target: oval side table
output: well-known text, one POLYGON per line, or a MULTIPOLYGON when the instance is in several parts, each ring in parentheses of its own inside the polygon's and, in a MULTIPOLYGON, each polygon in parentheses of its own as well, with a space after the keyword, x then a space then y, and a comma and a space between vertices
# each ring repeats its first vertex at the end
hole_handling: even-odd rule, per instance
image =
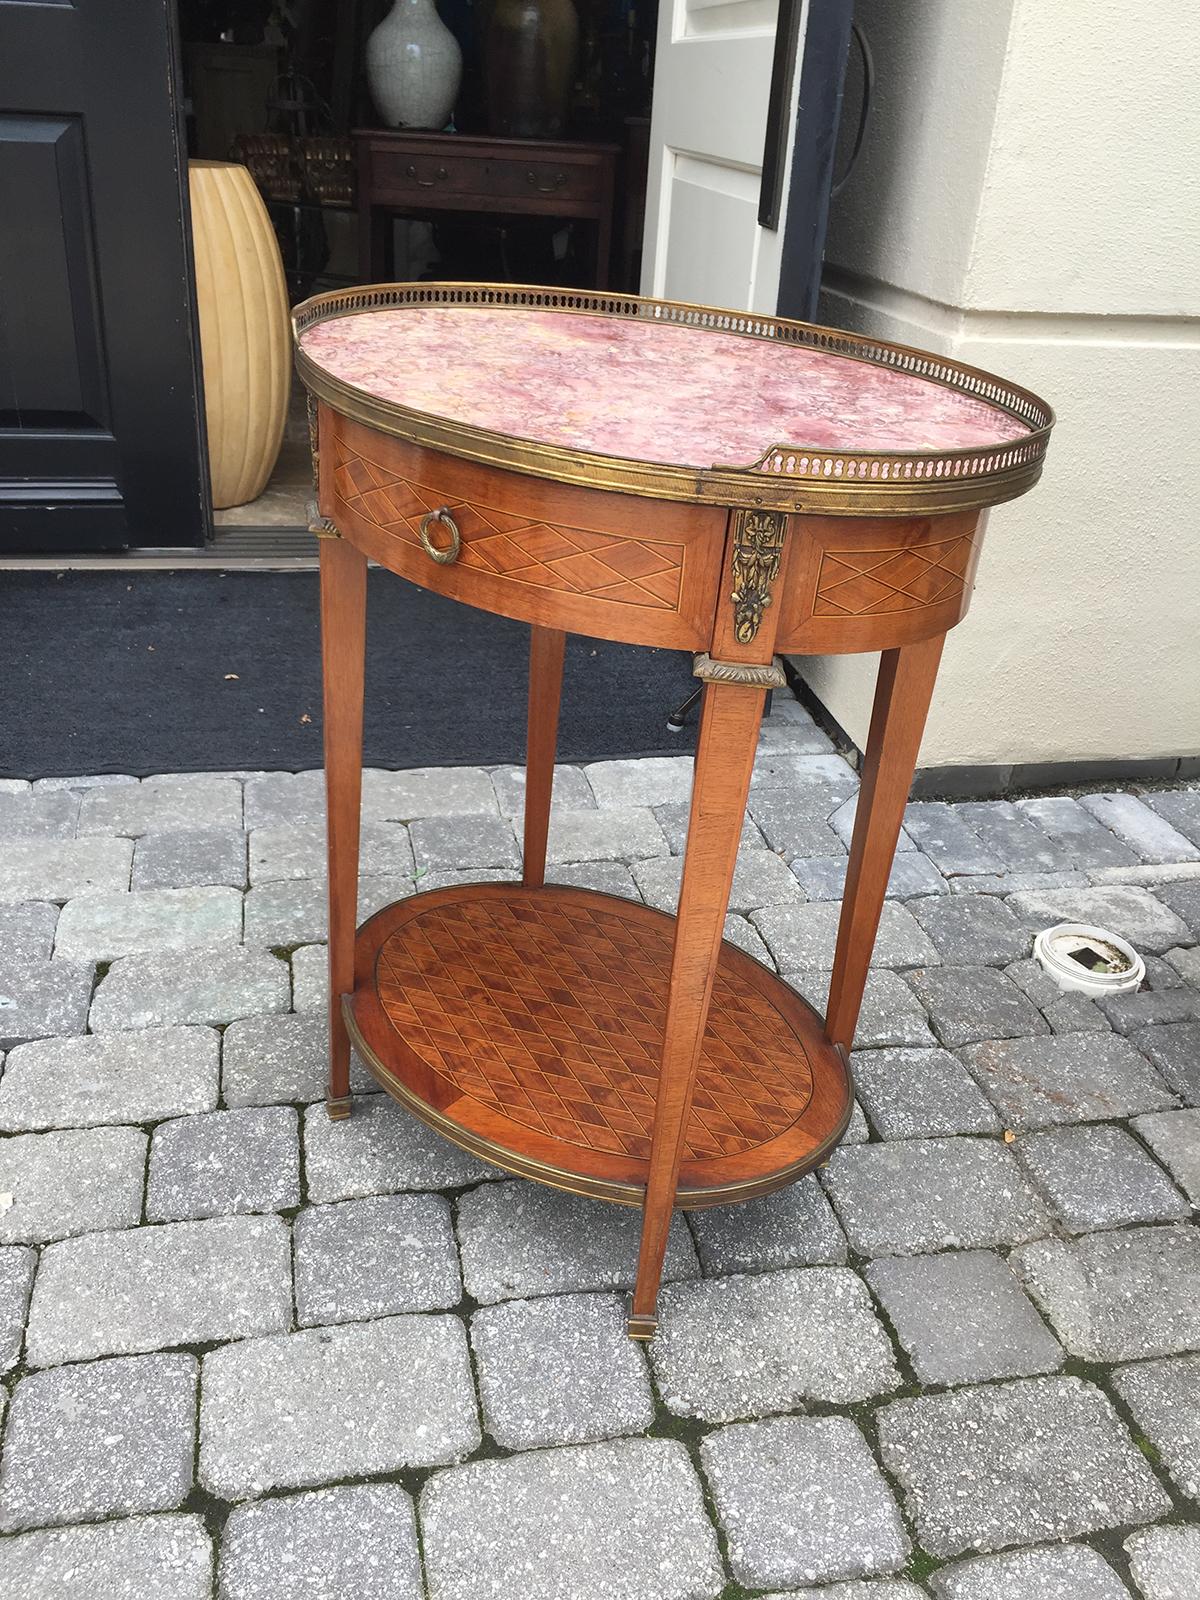
POLYGON ((650 1338, 672 1208, 718 1205, 774 1190, 827 1159, 853 1108, 848 1060, 885 891, 945 635, 967 610, 986 507, 1024 493, 1039 477, 1053 414, 1034 394, 937 356, 806 324, 633 297, 508 286, 415 284, 370 287, 316 297, 294 313, 298 371, 310 394, 321 576, 329 868, 330 1116, 348 1116, 351 1041, 387 1092, 440 1133, 503 1168, 565 1189, 642 1207, 642 1238, 628 1331, 650 1338), (519 883, 454 886, 400 900, 356 927, 367 560, 456 600, 532 624, 523 875, 519 883), (825 1018, 722 935, 766 694, 785 682, 777 653, 882 652, 825 1018), (678 915, 543 881, 566 632, 691 651, 704 689, 678 915))

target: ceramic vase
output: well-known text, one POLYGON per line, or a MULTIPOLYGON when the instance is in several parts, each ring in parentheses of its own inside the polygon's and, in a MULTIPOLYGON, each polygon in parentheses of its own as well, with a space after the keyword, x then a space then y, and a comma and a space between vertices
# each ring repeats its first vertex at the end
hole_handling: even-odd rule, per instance
POLYGON ((462 59, 459 45, 436 11, 434 0, 396 0, 391 11, 369 36, 366 47, 366 70, 371 96, 381 117, 388 126, 437 130, 447 126, 461 83, 462 59))
POLYGON ((261 494, 275 464, 282 438, 290 389, 291 359, 287 290, 278 244, 268 213, 246 166, 201 160, 189 162, 189 184, 198 314, 213 506, 219 509, 246 503, 261 494))
POLYGON ((572 0, 495 0, 486 38, 485 69, 489 127, 494 136, 522 138, 555 138, 563 133, 578 56, 579 22, 572 0))

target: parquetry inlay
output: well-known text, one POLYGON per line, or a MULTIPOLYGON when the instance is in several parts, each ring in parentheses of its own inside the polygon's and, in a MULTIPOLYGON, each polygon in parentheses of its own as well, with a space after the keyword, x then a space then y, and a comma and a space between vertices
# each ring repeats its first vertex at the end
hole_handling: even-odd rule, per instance
POLYGON ((818 574, 814 613, 819 616, 866 616, 908 611, 958 598, 971 562, 973 544, 969 533, 955 538, 921 546, 863 551, 825 551, 818 574))

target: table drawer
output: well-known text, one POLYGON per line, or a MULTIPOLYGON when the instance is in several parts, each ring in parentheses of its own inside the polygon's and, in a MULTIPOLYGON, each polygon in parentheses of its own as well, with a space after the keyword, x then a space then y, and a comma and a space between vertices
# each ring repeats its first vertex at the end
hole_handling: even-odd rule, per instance
POLYGON ((343 534, 374 559, 420 585, 485 610, 545 626, 627 642, 695 650, 707 648, 711 639, 726 521, 724 508, 678 505, 564 485, 502 469, 478 465, 389 437, 322 409, 321 507, 343 534), (453 548, 454 558, 441 562, 432 554, 453 548), (450 520, 435 515, 443 507, 450 520))
POLYGON ((554 200, 574 204, 597 203, 603 190, 603 173, 600 163, 521 155, 501 158, 457 153, 373 149, 370 153, 370 176, 366 189, 377 204, 390 200, 413 204, 439 204, 452 197, 483 196, 544 202, 548 210, 554 200))

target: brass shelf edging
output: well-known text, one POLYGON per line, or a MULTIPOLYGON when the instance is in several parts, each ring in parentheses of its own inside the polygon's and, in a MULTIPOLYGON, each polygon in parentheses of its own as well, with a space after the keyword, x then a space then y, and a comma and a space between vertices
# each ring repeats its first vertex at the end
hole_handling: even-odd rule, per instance
MULTIPOLYGON (((569 1193, 641 1208, 644 1200, 644 1186, 582 1175, 523 1155, 456 1124, 410 1090, 392 1072, 364 1038, 354 1013, 353 995, 342 995, 342 1012, 353 1046, 381 1088, 414 1116, 460 1148, 508 1172, 569 1193)), ((806 1157, 764 1177, 703 1188, 679 1187, 674 1204, 681 1209, 704 1209, 768 1194, 787 1186, 806 1173, 821 1165, 836 1147, 849 1124, 854 1104, 853 1085, 845 1055, 841 1053, 847 1077, 847 1101, 845 1113, 836 1129, 806 1157)))
POLYGON ((859 516, 945 514, 991 506, 1023 494, 1039 477, 1055 414, 1037 395, 990 373, 921 350, 797 321, 627 295, 512 285, 423 283, 367 286, 317 295, 293 309, 296 369, 308 392, 340 414, 380 432, 470 461, 584 487, 677 501, 820 515, 859 516), (532 307, 576 315, 633 318, 806 347, 907 373, 991 405, 1023 423, 1029 431, 1016 440, 971 450, 896 452, 839 451, 788 443, 773 444, 753 463, 697 468, 632 460, 509 436, 382 400, 332 376, 307 355, 300 340, 307 329, 331 318, 412 306, 452 306, 458 308, 532 307))

